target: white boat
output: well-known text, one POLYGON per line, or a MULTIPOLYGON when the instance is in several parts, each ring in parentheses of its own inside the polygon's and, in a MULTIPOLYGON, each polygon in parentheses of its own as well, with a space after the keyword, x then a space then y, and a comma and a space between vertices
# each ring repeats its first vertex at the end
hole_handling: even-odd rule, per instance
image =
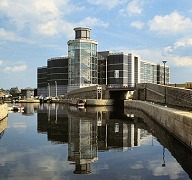
POLYGON ((77 106, 80 107, 84 107, 85 105, 85 104, 84 100, 80 99, 79 99, 77 103, 77 106))
POLYGON ((85 101, 81 99, 71 99, 69 102, 70 105, 74 105, 78 107, 84 107, 85 105, 85 101))
POLYGON ((24 110, 24 106, 20 105, 13 105, 12 107, 8 107, 9 112, 10 111, 14 111, 23 112, 24 110))

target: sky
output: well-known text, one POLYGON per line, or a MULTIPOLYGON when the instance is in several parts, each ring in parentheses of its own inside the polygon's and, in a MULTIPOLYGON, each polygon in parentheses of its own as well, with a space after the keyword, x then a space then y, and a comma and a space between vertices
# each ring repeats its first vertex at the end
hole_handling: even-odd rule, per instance
POLYGON ((54 57, 67 56, 68 50, 67 41, 75 38, 74 27, 87 27, 91 28, 91 39, 98 40, 98 51, 107 51, 133 53, 137 54, 144 60, 156 63, 162 63, 163 59, 167 61, 166 65, 170 66, 170 83, 184 83, 192 80, 192 0, 103 0, 10 0, 0 0, 0 88, 9 89, 16 86, 20 89, 28 87, 37 88, 37 68, 43 66, 47 66, 47 60, 54 57))

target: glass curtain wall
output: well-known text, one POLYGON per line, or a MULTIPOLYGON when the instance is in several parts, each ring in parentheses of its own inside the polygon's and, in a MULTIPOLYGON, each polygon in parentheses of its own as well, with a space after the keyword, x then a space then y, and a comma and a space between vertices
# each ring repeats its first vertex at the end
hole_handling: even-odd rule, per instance
POLYGON ((91 84, 91 70, 90 72, 91 66, 90 60, 91 54, 91 43, 83 42, 81 44, 81 55, 80 53, 81 62, 80 66, 81 80, 80 84, 82 85, 87 84, 91 84))
POLYGON ((91 62, 91 66, 92 74, 91 81, 92 79, 92 84, 98 84, 98 80, 97 76, 98 70, 98 65, 97 50, 97 44, 92 43, 92 47, 91 62))
POLYGON ((71 85, 80 84, 80 43, 78 42, 73 42, 75 43, 71 43, 68 48, 69 52, 69 58, 70 56, 69 63, 69 84, 71 85))
POLYGON ((91 42, 87 42, 75 41, 77 42, 70 43, 69 46, 69 59, 70 57, 69 64, 69 85, 80 86, 80 87, 89 85, 93 84, 97 84, 97 44, 95 44, 90 41, 91 42))

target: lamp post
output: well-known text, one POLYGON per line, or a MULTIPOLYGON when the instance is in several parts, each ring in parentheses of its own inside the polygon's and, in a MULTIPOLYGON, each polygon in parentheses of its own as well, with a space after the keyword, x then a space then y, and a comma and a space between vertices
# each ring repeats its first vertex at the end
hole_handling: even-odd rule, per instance
POLYGON ((50 98, 50 83, 48 83, 48 95, 50 98))
POLYGON ((167 61, 165 60, 161 62, 165 63, 164 64, 164 86, 166 81, 165 80, 165 65, 167 61))
POLYGON ((162 167, 166 167, 165 158, 165 147, 163 145, 163 162, 162 167))
MULTIPOLYGON (((161 62, 165 63, 164 64, 164 86, 166 81, 165 80, 166 77, 165 74, 165 65, 167 61, 165 60, 161 62)), ((165 106, 166 104, 166 100, 167 102, 166 95, 166 87, 164 87, 165 89, 165 96, 164 94, 165 102, 165 106)))
POLYGON ((57 98, 57 81, 55 81, 55 88, 56 92, 55 95, 57 98))

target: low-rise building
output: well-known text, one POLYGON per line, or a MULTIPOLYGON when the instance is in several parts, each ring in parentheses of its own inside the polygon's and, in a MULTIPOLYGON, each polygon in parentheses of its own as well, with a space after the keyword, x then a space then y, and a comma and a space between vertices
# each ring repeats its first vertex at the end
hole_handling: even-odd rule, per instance
POLYGON ((47 86, 48 88, 47 73, 47 66, 42 66, 44 67, 38 67, 37 72, 37 95, 40 96, 44 96, 44 97, 48 96, 48 90, 47 86))
POLYGON ((24 89, 21 89, 21 99, 33 99, 34 97, 34 89, 33 89, 29 87, 28 87, 24 89))
POLYGON ((68 57, 58 57, 54 58, 48 59, 47 64, 47 78, 48 94, 49 98, 50 96, 54 96, 56 97, 62 95, 63 95, 67 92, 68 80, 68 57))

